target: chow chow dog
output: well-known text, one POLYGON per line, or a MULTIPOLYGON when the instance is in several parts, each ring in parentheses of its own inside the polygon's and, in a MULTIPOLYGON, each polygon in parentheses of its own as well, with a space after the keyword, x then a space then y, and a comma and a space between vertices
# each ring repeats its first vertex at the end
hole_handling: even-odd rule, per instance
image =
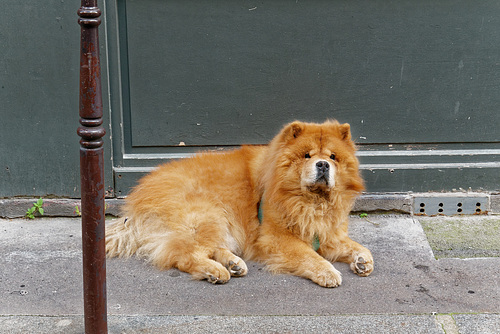
POLYGON ((349 124, 342 124, 332 120, 321 124, 297 122, 287 124, 267 146, 244 146, 238 149, 221 153, 201 153, 193 157, 164 164, 143 178, 126 199, 123 217, 106 228, 106 251, 108 256, 129 257, 135 255, 145 258, 160 269, 176 268, 189 273, 196 279, 205 279, 212 283, 227 283, 231 277, 245 276, 249 270, 243 259, 261 262, 272 272, 291 274, 309 279, 323 287, 338 287, 342 282, 341 274, 331 263, 337 261, 348 263, 352 271, 359 276, 368 276, 374 268, 372 255, 368 249, 348 238, 348 215, 358 194, 365 188, 360 176, 349 124), (316 250, 312 244, 320 244, 316 250))

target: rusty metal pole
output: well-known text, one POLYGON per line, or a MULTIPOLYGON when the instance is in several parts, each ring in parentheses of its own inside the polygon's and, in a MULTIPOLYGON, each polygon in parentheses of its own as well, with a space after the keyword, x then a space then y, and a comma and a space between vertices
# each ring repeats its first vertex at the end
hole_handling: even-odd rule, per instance
POLYGON ((79 105, 80 125, 77 132, 81 138, 80 143, 81 204, 82 225, 83 275, 84 303, 85 333, 107 333, 106 273, 105 250, 105 222, 103 140, 106 130, 102 127, 103 119, 99 49, 98 28, 101 22, 100 16, 101 12, 97 4, 97 0, 81 0, 81 7, 78 11, 79 18, 78 22, 81 26, 80 81, 80 101, 79 105))

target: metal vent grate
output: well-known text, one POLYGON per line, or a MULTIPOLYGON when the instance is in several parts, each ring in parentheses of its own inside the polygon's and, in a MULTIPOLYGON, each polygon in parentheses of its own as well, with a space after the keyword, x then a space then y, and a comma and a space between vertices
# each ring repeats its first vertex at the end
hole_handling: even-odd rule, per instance
POLYGON ((489 201, 487 196, 476 196, 444 196, 422 197, 414 197, 413 210, 415 215, 446 215, 469 214, 467 215, 476 214, 482 214, 487 213, 489 201))

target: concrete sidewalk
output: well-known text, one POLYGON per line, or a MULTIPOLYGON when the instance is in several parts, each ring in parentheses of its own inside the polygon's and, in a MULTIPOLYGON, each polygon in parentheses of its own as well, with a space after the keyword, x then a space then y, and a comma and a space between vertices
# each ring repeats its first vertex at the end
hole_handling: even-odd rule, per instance
MULTIPOLYGON (((107 261, 108 327, 110 333, 309 333, 500 333, 500 257, 463 259, 443 258, 436 260, 418 218, 404 215, 370 215, 369 220, 351 217, 351 237, 372 250, 375 260, 375 270, 371 277, 361 278, 351 273, 346 264, 336 264, 336 268, 343 273, 343 285, 334 289, 322 288, 307 280, 286 275, 271 275, 256 263, 249 263, 249 275, 242 278, 234 278, 226 285, 212 285, 205 281, 191 281, 188 274, 175 270, 159 271, 139 259, 112 259, 107 261)), ((71 218, 39 218, 32 221, 21 219, 0 219, 0 294, 0 333, 83 333, 83 308, 80 219, 71 218)), ((483 219, 500 220, 497 216, 487 216, 483 219)), ((437 222, 440 218, 425 218, 428 225, 430 219, 437 222)))

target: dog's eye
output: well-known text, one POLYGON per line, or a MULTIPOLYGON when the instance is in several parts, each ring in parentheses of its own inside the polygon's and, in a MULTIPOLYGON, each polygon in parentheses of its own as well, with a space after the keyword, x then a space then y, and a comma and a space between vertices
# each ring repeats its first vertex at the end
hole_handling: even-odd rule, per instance
POLYGON ((306 153, 304 157, 307 159, 310 159, 311 157, 309 153, 306 153))
POLYGON ((332 153, 330 157, 331 160, 335 160, 336 158, 335 154, 332 153))

